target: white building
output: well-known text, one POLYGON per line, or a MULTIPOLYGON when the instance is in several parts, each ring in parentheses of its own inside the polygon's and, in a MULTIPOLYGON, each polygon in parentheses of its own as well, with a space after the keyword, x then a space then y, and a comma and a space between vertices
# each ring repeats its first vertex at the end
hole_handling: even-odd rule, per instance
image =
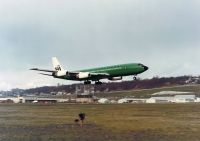
POLYGON ((148 99, 147 98, 146 103, 169 103, 174 102, 174 97, 152 97, 148 99))
POLYGON ((177 103, 182 103, 195 102, 196 98, 196 96, 194 95, 175 95, 174 98, 174 102, 177 103))
POLYGON ((121 99, 119 99, 117 103, 121 104, 124 103, 128 103, 127 99, 125 98, 121 99))
POLYGON ((118 103, 146 103, 146 100, 148 99, 140 98, 122 98, 124 99, 120 99, 119 98, 118 103))
POLYGON ((196 102, 200 102, 200 98, 198 96, 195 101, 196 102))
POLYGON ((118 102, 116 100, 112 100, 111 99, 110 103, 114 104, 118 102))
POLYGON ((98 104, 99 103, 103 104, 110 103, 110 100, 109 100, 105 98, 102 98, 98 100, 98 104))
POLYGON ((23 97, 17 96, 19 97, 0 97, 0 103, 25 103, 25 98, 23 97))
MULTIPOLYGON (((197 99, 195 95, 176 95, 174 96, 170 96, 166 97, 168 96, 156 97, 152 97, 146 100, 146 103, 181 103, 196 102, 197 100, 197 99)), ((199 100, 200 102, 200 99, 199 100)))
POLYGON ((28 103, 55 103, 59 102, 60 103, 64 103, 69 101, 69 99, 57 98, 52 98, 38 97, 25 97, 25 102, 28 103))

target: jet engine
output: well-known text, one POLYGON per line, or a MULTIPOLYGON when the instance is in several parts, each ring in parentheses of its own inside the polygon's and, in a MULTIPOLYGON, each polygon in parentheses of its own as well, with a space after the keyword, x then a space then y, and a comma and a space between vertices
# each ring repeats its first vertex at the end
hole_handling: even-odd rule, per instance
POLYGON ((55 72, 55 74, 52 74, 59 77, 64 76, 68 73, 65 71, 57 71, 59 72, 55 72))
POLYGON ((122 80, 122 76, 118 76, 120 77, 110 77, 109 80, 122 80))
POLYGON ((80 72, 77 74, 77 78, 81 79, 85 78, 89 78, 91 76, 89 72, 80 72))

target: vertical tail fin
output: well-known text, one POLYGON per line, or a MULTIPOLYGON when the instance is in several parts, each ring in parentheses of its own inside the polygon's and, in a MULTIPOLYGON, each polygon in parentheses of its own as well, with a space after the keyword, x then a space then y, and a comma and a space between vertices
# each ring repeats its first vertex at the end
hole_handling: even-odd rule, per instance
POLYGON ((56 71, 64 71, 64 70, 60 64, 57 58, 56 57, 52 57, 52 61, 53 67, 56 71))

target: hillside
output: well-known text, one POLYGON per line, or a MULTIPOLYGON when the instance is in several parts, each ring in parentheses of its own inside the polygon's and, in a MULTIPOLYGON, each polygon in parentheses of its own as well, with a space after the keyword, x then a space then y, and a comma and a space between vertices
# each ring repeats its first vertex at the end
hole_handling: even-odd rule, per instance
MULTIPOLYGON (((160 77, 155 77, 151 79, 138 80, 134 81, 127 81, 117 82, 107 83, 100 85, 91 85, 91 87, 95 86, 95 92, 109 92, 122 91, 133 90, 148 89, 164 87, 178 86, 182 85, 195 84, 200 84, 200 77, 182 76, 178 77, 171 77, 165 78, 167 77, 158 78, 160 77)), ((24 90, 24 93, 44 93, 57 92, 62 91, 68 93, 75 93, 76 87, 78 85, 84 85, 82 84, 74 84, 70 85, 52 86, 48 86, 30 89, 24 90)))
MULTIPOLYGON (((178 77, 164 77, 158 78, 160 77, 155 77, 151 79, 138 80, 134 81, 111 82, 110 82, 99 85, 89 85, 89 87, 93 88, 95 93, 95 94, 107 97, 108 96, 116 95, 121 96, 121 95, 126 96, 124 95, 131 96, 139 96, 140 94, 140 97, 145 96, 145 97, 152 93, 164 90, 169 90, 186 91, 190 91, 199 93, 199 91, 200 77, 188 76, 182 76, 178 77)), ((55 95, 60 92, 64 94, 75 94, 77 86, 82 86, 83 88, 83 84, 73 84, 71 85, 51 86, 47 86, 41 87, 22 90, 23 89, 13 89, 12 91, 6 92, 0 92, 1 93, 5 93, 8 95, 19 95, 17 94, 24 95, 28 95, 35 94, 33 95, 48 94, 53 94, 55 95)))

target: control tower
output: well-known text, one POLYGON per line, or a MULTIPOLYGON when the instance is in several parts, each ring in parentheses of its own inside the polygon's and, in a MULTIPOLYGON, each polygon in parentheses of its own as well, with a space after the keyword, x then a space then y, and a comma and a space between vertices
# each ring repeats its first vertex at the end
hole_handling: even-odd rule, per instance
POLYGON ((94 94, 94 85, 76 85, 76 102, 79 103, 92 103, 94 102, 93 98, 94 94))

